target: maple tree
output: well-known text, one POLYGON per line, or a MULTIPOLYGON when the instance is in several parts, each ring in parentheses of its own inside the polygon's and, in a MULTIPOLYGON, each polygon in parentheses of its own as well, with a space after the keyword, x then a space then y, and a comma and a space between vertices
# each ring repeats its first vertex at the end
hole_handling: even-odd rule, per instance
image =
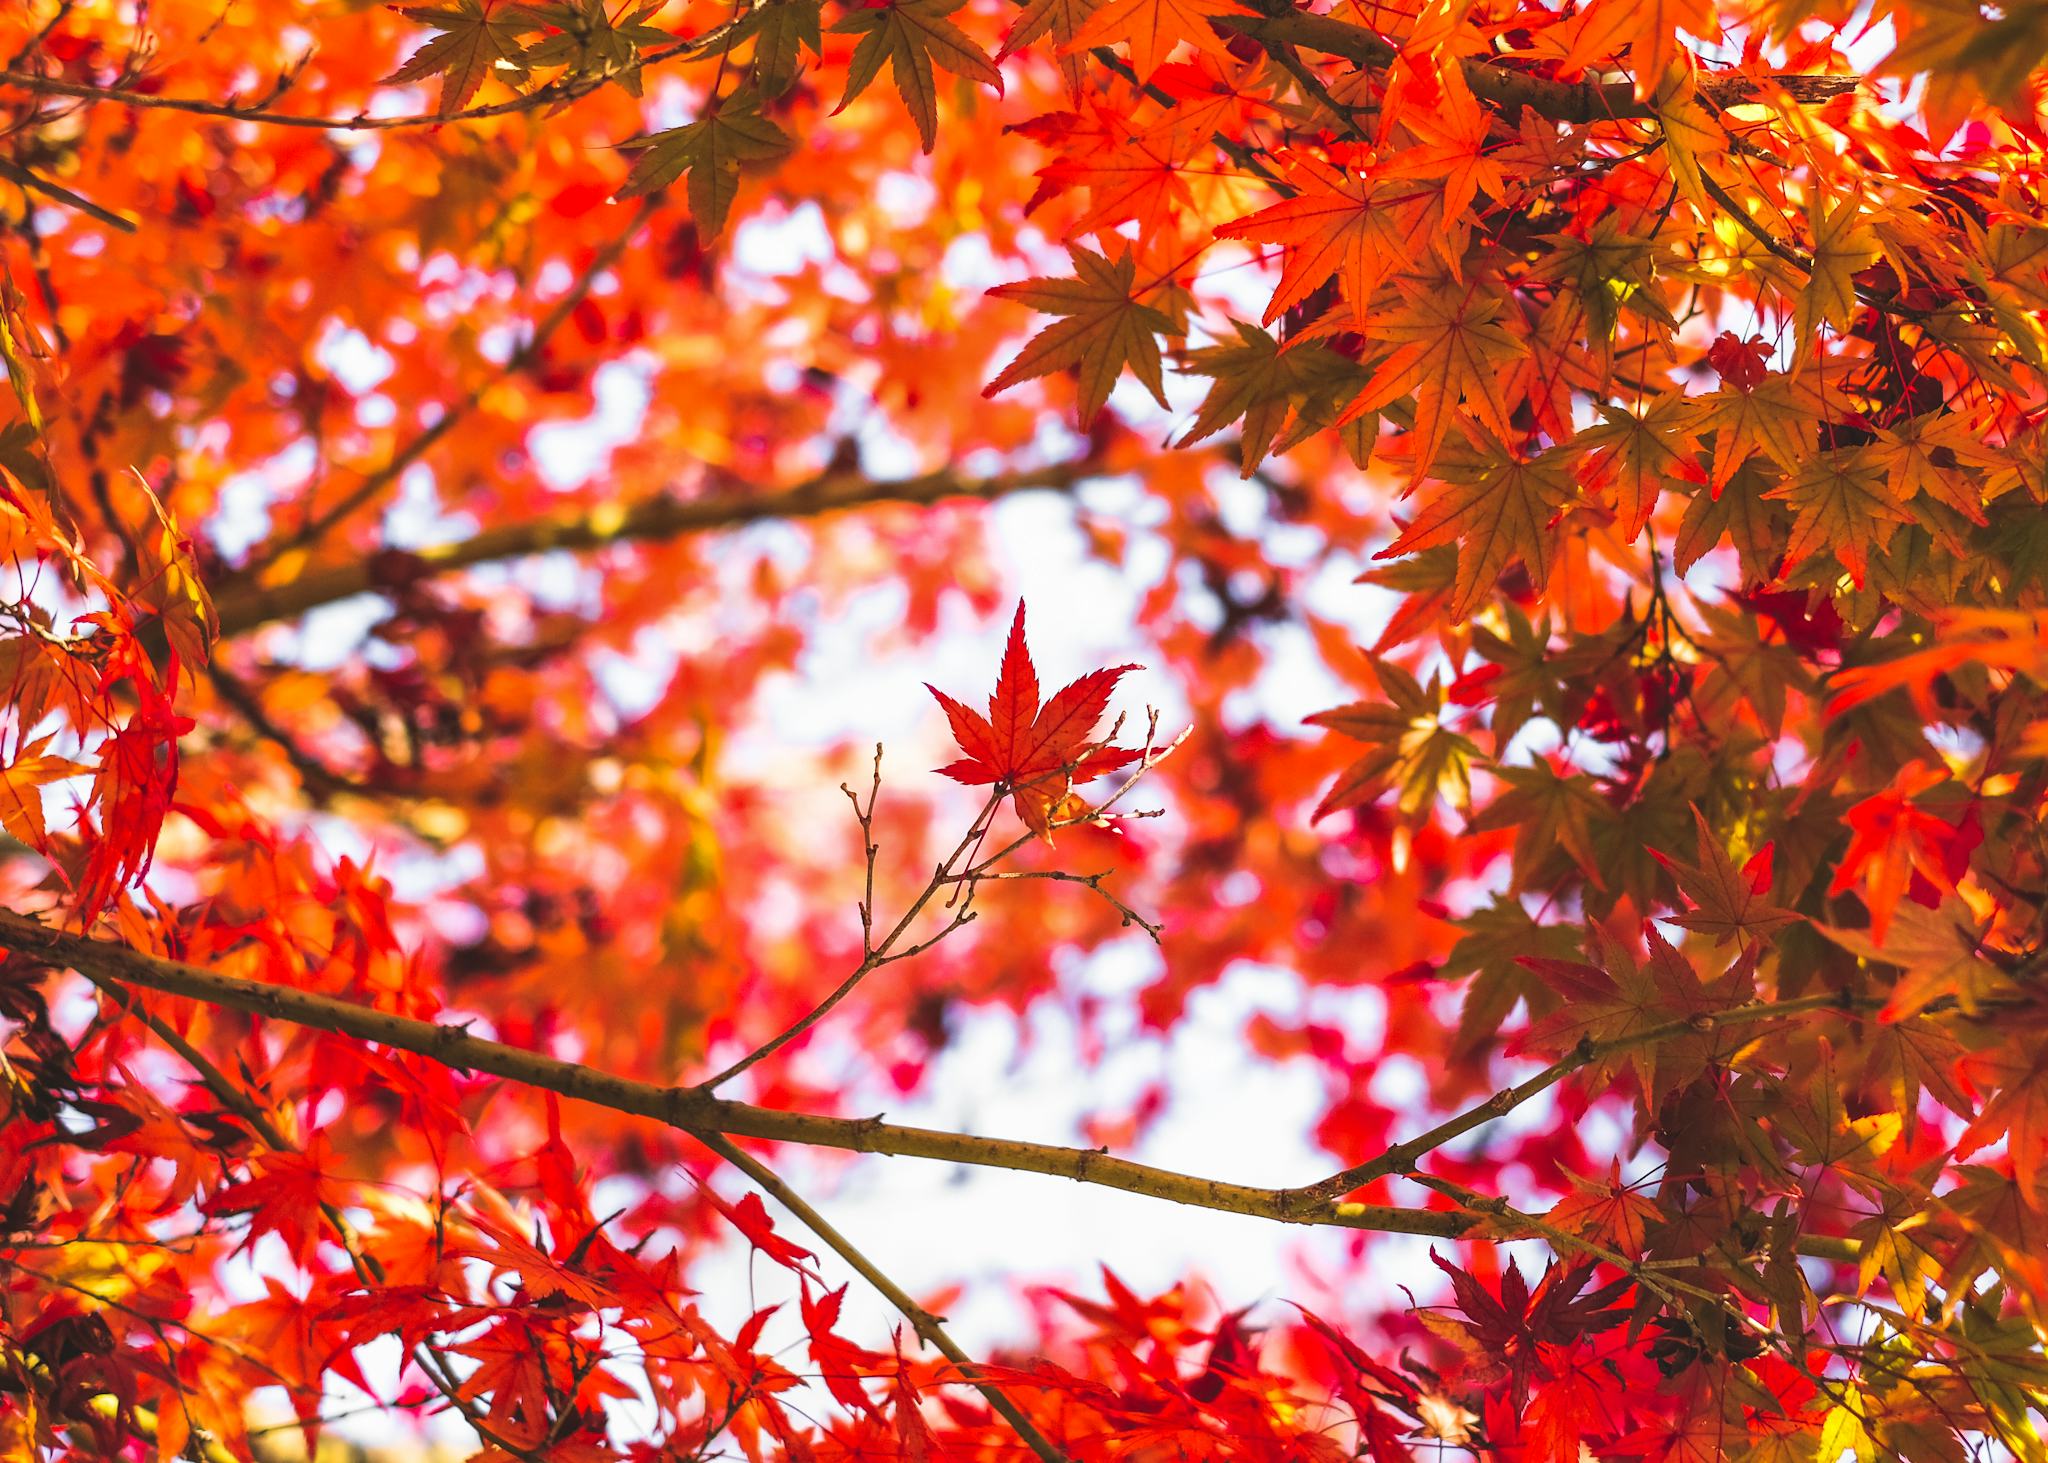
POLYGON ((23 0, 0 9, 0 529, 10 573, 0 597, 0 1446, 8 1460, 309 1457, 366 1406, 393 1441, 432 1419, 483 1459, 1191 1458, 1822 1463, 2048 1457, 2048 446, 2048 10, 2033 0, 1303 0, 463 0, 414 6, 23 0), (1329 1236, 1290 1307, 1185 1283, 1148 1296, 1115 1274, 1015 1295, 1008 1342, 977 1353, 805 1196, 821 1152, 1013 1170, 1329 1236), (1324 1097, 1301 1134, 1240 1120, 1327 1163, 1283 1188, 1140 1161, 1172 1082, 1030 1139, 897 1123, 877 1110, 933 1095, 961 1023, 1066 1015, 1082 1071, 1196 1027, 1194 996, 1251 970, 1282 973, 1294 1007, 1251 1011, 1235 1038, 1247 1065, 1314 1069, 1324 1097), (1021 497, 1056 505, 1086 561, 1057 623, 1106 622, 1170 704, 1145 709, 1122 663, 1049 687, 1074 654, 1005 567, 1063 552, 1005 529, 1021 497), (1009 628, 980 685, 931 668, 971 621, 1009 628), (840 725, 791 725, 788 689, 837 677, 840 725), (703 1293, 744 1254, 765 1282, 745 1315, 703 1293), (898 1312, 895 1330, 858 1320, 842 1270, 898 1312))

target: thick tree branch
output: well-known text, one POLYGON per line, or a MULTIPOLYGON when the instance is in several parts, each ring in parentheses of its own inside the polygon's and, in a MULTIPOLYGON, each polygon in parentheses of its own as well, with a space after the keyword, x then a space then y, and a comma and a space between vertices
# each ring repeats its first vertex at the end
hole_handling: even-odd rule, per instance
POLYGON ((38 75, 12 67, 0 71, 0 85, 31 93, 123 106, 138 110, 164 110, 232 122, 321 131, 365 132, 424 128, 526 112, 572 102, 614 81, 666 59, 704 57, 725 44, 741 16, 695 39, 645 53, 627 67, 600 74, 564 76, 524 94, 459 111, 377 116, 364 113, 343 117, 287 113, 264 107, 158 94, 126 85, 103 86, 38 75))
MULTIPOLYGON (((425 548, 400 558, 400 567, 413 578, 450 573, 470 566, 562 550, 583 551, 638 541, 660 540, 772 520, 804 518, 883 504, 929 505, 953 498, 989 500, 1031 489, 1067 490, 1088 475, 1087 463, 1072 463, 971 479, 948 469, 904 480, 878 481, 857 475, 833 473, 782 491, 764 494, 728 493, 692 499, 661 497, 629 505, 610 503, 491 528, 459 542, 425 548)), ((392 559, 387 556, 374 560, 362 557, 316 569, 278 585, 229 584, 215 600, 223 637, 235 636, 274 621, 293 619, 322 606, 392 586, 392 559)))
MULTIPOLYGON (((1585 123, 1656 116, 1655 108, 1636 97, 1633 83, 1570 83, 1527 74, 1490 61, 1470 57, 1461 64, 1470 90, 1481 100, 1511 111, 1523 107, 1555 121, 1585 123)), ((1349 60, 1362 67, 1381 68, 1393 62, 1398 49, 1373 31, 1332 17, 1293 12, 1275 16, 1219 15, 1213 23, 1271 46, 1297 46, 1349 60)), ((1702 78, 1698 88, 1705 98, 1721 106, 1765 98, 1774 88, 1797 102, 1810 103, 1855 90, 1862 78, 1789 73, 1760 78, 1740 75, 1702 78)))
MULTIPOLYGON (((1255 1187, 1194 1176, 1110 1156, 1106 1152, 888 1124, 878 1118, 853 1119, 780 1111, 711 1097, 692 1088, 659 1086, 473 1036, 462 1026, 419 1021, 306 991, 226 975, 45 925, 12 911, 0 910, 0 947, 85 974, 401 1049, 458 1070, 486 1073, 622 1113, 643 1116, 698 1136, 709 1133, 1045 1174, 1196 1207, 1296 1224, 1456 1238, 1474 1226, 1471 1216, 1450 1212, 1336 1202, 1304 1207, 1297 1190, 1255 1187)), ((1831 1259, 1853 1258, 1856 1248, 1846 1240, 1802 1239, 1802 1252, 1831 1259)), ((1759 1019, 1784 1012, 1756 1007, 1759 1019)))

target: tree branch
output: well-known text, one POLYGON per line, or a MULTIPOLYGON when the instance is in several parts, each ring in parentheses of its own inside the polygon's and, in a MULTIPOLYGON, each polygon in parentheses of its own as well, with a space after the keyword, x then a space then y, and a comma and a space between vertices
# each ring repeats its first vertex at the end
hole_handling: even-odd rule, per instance
MULTIPOLYGON (((1479 58, 1466 58, 1461 65, 1471 92, 1481 100, 1510 111, 1523 107, 1555 121, 1586 123, 1657 116, 1654 106, 1637 98, 1633 83, 1570 83, 1528 74, 1479 58)), ((1384 68, 1396 58, 1399 48, 1369 29, 1328 16, 1291 12, 1276 16, 1220 15, 1211 18, 1217 26, 1246 35, 1265 45, 1298 46, 1343 58, 1363 67, 1384 68)), ((1709 76, 1699 81, 1700 93, 1722 106, 1766 99, 1774 88, 1797 102, 1812 103, 1855 90, 1862 78, 1787 73, 1758 78, 1745 75, 1709 76)))
MULTIPOLYGON (((1107 1152, 887 1124, 881 1118, 851 1119, 774 1110, 708 1096, 691 1088, 659 1086, 473 1036, 463 1026, 442 1025, 391 1014, 315 993, 225 975, 42 924, 11 910, 0 909, 0 947, 94 976, 408 1051, 457 1070, 481 1072, 622 1113, 647 1117, 696 1136, 708 1133, 1044 1174, 1195 1207, 1295 1224, 1455 1238, 1473 1228, 1471 1216, 1451 1212, 1337 1202, 1305 1208, 1296 1189, 1261 1188, 1194 1176, 1110 1156, 1107 1152)), ((1808 1236, 1801 1239, 1801 1253, 1834 1260, 1853 1259, 1859 1251, 1851 1240, 1808 1236)))
POLYGON ((1071 1463, 1000 1387, 977 1376, 978 1369, 970 1356, 947 1334, 938 1318, 916 1302, 774 1172, 719 1134, 704 1134, 699 1140, 739 1169, 798 1218, 905 1317, 921 1337, 951 1361, 1044 1463, 1071 1463))
POLYGON ((25 191, 41 194, 65 206, 86 214, 98 221, 123 232, 136 233, 138 226, 135 221, 102 206, 69 189, 44 178, 10 159, 0 158, 0 177, 12 182, 25 191))
POLYGON ((289 551, 315 544, 340 523, 378 497, 479 405, 492 386, 526 368, 588 295, 600 276, 613 266, 658 205, 658 196, 646 197, 623 228, 601 248, 507 360, 402 447, 384 464, 325 510, 312 516, 292 534, 257 549, 251 562, 259 568, 289 551))
POLYGON ((1880 1008, 1885 1002, 1874 998, 1861 1002, 1840 992, 1828 991, 1776 1002, 1758 1003, 1681 1019, 1600 1044, 1584 1039, 1570 1052, 1524 1082, 1502 1090, 1414 1138, 1391 1146, 1375 1158, 1292 1192, 1296 1202, 1311 1210, 1390 1174, 1407 1174, 1420 1158, 1469 1131, 1506 1115, 1571 1073, 1610 1053, 1678 1036, 1697 1034, 1733 1025, 1744 1025, 1824 1008, 1880 1008))
MULTIPOLYGON (((525 557, 558 550, 583 551, 632 542, 666 539, 771 520, 806 518, 882 504, 930 505, 952 498, 990 500, 1028 489, 1067 490, 1088 475, 1089 464, 1077 463, 970 479, 948 469, 909 479, 878 481, 857 475, 832 473, 782 491, 763 494, 726 493, 691 499, 660 497, 630 505, 610 503, 486 529, 460 542, 423 548, 409 556, 409 565, 419 577, 449 573, 481 563, 525 557)), ((358 556, 272 586, 230 582, 215 600, 223 637, 238 635, 274 621, 294 619, 319 607, 390 586, 389 563, 358 556)))
POLYGON ((355 132, 386 131, 438 126, 524 112, 572 102, 621 77, 666 59, 704 56, 725 43, 741 16, 695 39, 645 53, 627 67, 597 75, 565 76, 525 94, 455 112, 372 116, 365 113, 342 117, 286 113, 259 106, 247 107, 200 98, 169 96, 120 85, 103 86, 42 76, 11 67, 0 71, 0 84, 30 93, 124 106, 135 110, 164 110, 227 121, 310 130, 355 132))

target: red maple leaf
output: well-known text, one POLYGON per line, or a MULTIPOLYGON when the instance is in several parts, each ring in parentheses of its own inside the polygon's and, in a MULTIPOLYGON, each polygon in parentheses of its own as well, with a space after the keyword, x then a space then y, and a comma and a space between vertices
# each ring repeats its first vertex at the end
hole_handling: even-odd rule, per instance
POLYGON ((937 770, 940 774, 969 785, 998 785, 1011 791, 1018 816, 1038 834, 1049 835, 1052 808, 1063 800, 1070 785, 1135 761, 1142 753, 1091 740, 1117 682, 1137 665, 1126 665, 1092 671, 1062 688, 1041 706, 1037 674, 1024 639, 1025 607, 1019 600, 987 717, 926 684, 945 712, 955 739, 967 756, 937 770))

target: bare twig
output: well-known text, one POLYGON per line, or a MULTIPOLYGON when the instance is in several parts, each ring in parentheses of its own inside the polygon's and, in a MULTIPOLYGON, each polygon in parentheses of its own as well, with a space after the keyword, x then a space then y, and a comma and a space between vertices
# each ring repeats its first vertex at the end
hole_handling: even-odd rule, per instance
MULTIPOLYGON (((953 868, 979 844, 1005 793, 1000 786, 990 794, 953 852, 938 866, 920 894, 879 942, 870 942, 872 923, 872 875, 862 906, 864 955, 857 967, 815 1007, 765 1043, 696 1087, 707 1094, 761 1061, 813 1027, 877 968, 922 952, 974 918, 970 898, 961 902, 950 922, 931 938, 900 950, 895 947, 936 895, 954 883, 953 868)), ((864 841, 872 845, 872 796, 868 816, 860 819, 864 841)), ((879 748, 876 777, 879 786, 879 748)))

